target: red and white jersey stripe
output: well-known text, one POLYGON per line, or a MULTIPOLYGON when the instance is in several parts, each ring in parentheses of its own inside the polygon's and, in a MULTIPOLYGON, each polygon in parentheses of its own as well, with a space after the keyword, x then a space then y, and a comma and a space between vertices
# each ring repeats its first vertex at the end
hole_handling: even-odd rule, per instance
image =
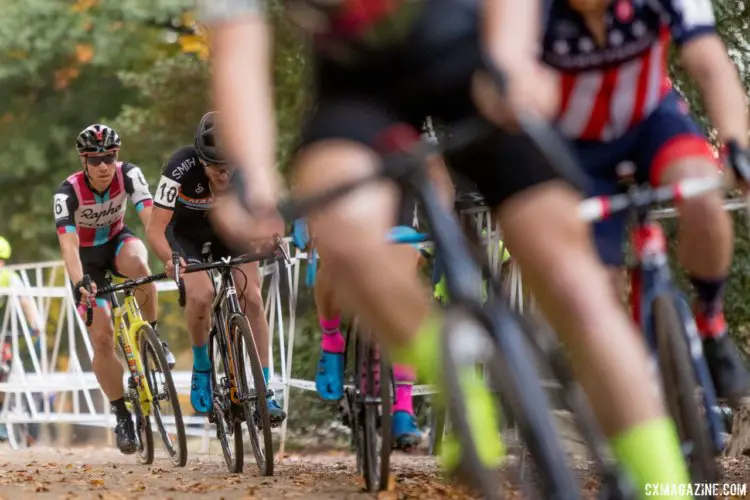
POLYGON ((570 139, 610 141, 623 135, 654 111, 671 88, 667 70, 668 45, 673 41, 679 45, 700 34, 715 32, 710 0, 613 0, 605 17, 607 32, 603 43, 597 44, 579 15, 569 7, 566 0, 553 0, 545 31, 543 61, 556 72, 560 87, 561 104, 558 116, 558 127, 570 139))

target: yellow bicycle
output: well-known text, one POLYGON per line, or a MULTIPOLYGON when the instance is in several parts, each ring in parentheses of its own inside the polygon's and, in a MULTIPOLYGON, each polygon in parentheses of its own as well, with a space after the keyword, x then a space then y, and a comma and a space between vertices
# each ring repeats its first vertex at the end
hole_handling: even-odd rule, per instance
MULTIPOLYGON (((134 413, 137 442, 137 457, 142 464, 151 464, 154 459, 154 447, 151 420, 153 415, 161 439, 173 465, 181 467, 187 463, 187 449, 185 428, 177 393, 161 340, 149 323, 144 320, 133 292, 139 286, 166 278, 165 272, 155 275, 129 280, 113 277, 109 286, 97 291, 97 296, 109 296, 112 304, 112 314, 114 322, 115 343, 127 365, 129 373, 125 397, 127 406, 134 413), (119 291, 124 291, 124 303, 120 305, 115 294, 119 291), (172 416, 164 412, 171 403, 172 416)), ((86 312, 86 325, 90 326, 93 319, 93 310, 90 304, 86 312)), ((90 290, 90 279, 84 277, 84 286, 90 290)))

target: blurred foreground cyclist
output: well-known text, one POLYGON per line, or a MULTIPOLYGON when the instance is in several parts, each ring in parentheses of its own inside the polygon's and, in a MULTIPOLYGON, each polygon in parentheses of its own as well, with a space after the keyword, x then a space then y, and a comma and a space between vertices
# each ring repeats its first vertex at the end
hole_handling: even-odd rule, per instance
MULTIPOLYGON (((315 57, 316 99, 303 135, 294 170, 293 194, 302 197, 370 173, 377 167, 377 151, 417 131, 398 124, 406 123, 417 129, 427 115, 451 124, 481 112, 502 123, 512 119, 488 77, 482 77, 487 54, 509 75, 508 95, 516 108, 550 118, 557 106, 557 87, 536 58, 541 21, 536 3, 511 0, 478 1, 438 0, 391 2, 327 3, 325 7, 306 1, 286 2, 290 15, 312 35, 315 57)), ((500 224, 504 238, 542 309, 569 349, 572 364, 619 459, 640 483, 683 483, 689 480, 673 423, 667 418, 642 340, 613 293, 604 267, 599 263, 587 226, 578 219, 579 194, 558 176, 527 138, 498 127, 494 134, 446 157, 450 165, 476 183, 500 224)), ((374 327, 397 361, 412 363, 431 381, 441 383, 440 343, 441 315, 431 308, 429 293, 406 262, 395 257, 385 238, 397 207, 397 187, 386 181, 362 187, 308 217, 320 256, 329 264, 348 307, 374 327)), ((282 189, 275 168, 275 141, 270 70, 270 39, 260 3, 250 0, 206 2, 204 16, 213 26, 214 95, 225 120, 223 134, 231 155, 243 169, 249 214, 244 214, 236 202, 225 201, 220 214, 225 230, 247 230, 246 238, 275 231, 279 223, 275 210, 282 189)), ((479 455, 486 464, 494 463, 502 452, 494 403, 484 386, 467 379, 465 407, 479 455)), ((455 454, 444 457, 449 470, 458 462, 455 454)))

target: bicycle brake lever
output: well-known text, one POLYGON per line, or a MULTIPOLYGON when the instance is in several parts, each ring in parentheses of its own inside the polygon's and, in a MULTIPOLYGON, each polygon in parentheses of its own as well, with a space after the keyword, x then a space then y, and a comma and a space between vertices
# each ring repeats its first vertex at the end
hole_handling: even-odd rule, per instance
POLYGON ((179 274, 180 272, 180 257, 178 252, 174 251, 172 254, 172 263, 174 267, 174 279, 177 286, 178 292, 178 302, 180 307, 184 307, 186 302, 185 291, 184 286, 179 274))
MULTIPOLYGON (((92 302, 95 302, 95 297, 89 296, 86 307, 86 311, 85 324, 87 327, 92 325, 93 321, 93 307, 92 302)), ((84 275, 82 280, 83 286, 87 291, 87 292, 91 293, 91 279, 89 275, 84 275)))
POLYGON ((291 258, 290 254, 284 244, 284 240, 278 234, 273 237, 275 237, 277 249, 280 251, 284 259, 287 264, 291 264, 291 258))

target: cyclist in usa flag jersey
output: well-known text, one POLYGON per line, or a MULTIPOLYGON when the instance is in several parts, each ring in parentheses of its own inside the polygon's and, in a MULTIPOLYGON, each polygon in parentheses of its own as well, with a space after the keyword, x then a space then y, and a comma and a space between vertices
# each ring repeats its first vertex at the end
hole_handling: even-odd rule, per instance
MULTIPOLYGON (((747 147, 748 122, 746 100, 738 75, 716 30, 710 0, 555 0, 550 2, 543 43, 543 60, 557 75, 561 98, 557 121, 560 130, 574 142, 581 164, 594 180, 591 194, 613 194, 619 189, 617 167, 625 161, 635 164, 635 181, 670 185, 684 178, 717 175, 717 161, 707 140, 668 78, 667 55, 671 42, 679 49, 681 63, 700 88, 706 109, 723 145, 733 142, 743 149, 747 147)), ((738 352, 728 335, 723 313, 723 296, 733 250, 733 234, 730 216, 723 210, 721 192, 679 202, 679 260, 687 270, 696 295, 694 306, 697 326, 718 396, 728 400, 735 406, 750 392, 750 378, 738 352)), ((594 231, 599 253, 606 264, 619 267, 624 263, 624 240, 627 214, 623 213, 595 225, 594 231)))

